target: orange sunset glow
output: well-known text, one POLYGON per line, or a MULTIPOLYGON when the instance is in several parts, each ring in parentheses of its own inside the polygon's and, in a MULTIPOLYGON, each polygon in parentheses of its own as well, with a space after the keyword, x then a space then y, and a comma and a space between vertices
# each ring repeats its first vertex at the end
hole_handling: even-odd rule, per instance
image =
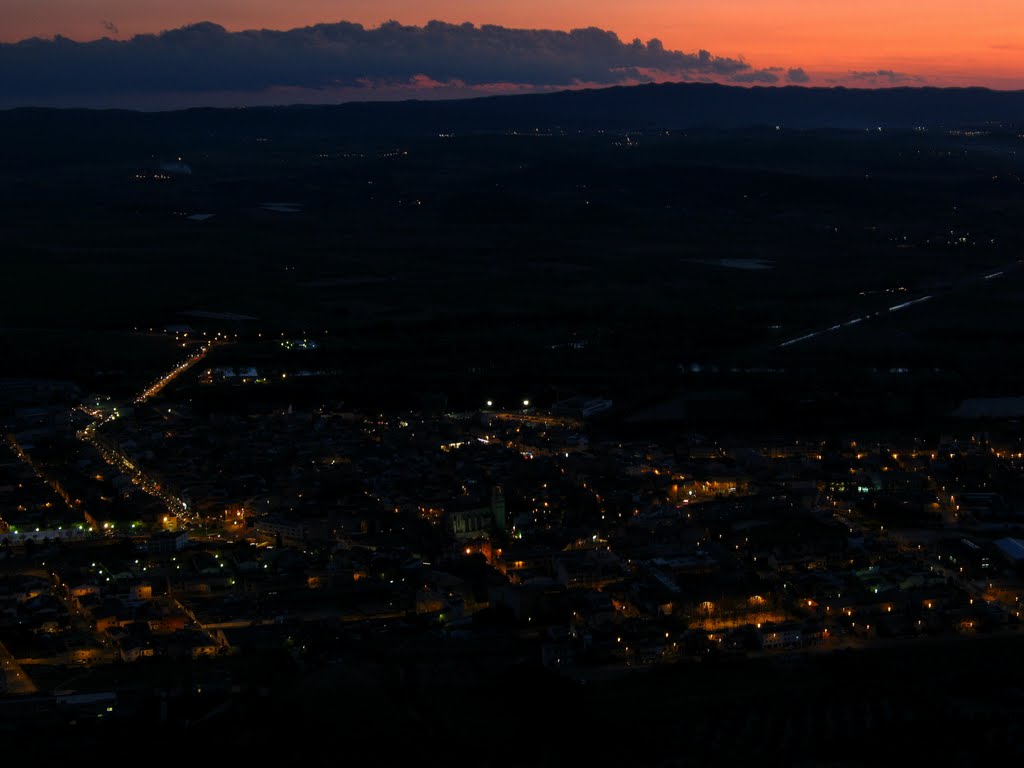
POLYGON ((834 84, 850 73, 882 70, 904 73, 920 85, 981 85, 996 88, 1024 88, 1024 5, 1017 0, 981 0, 968 4, 955 0, 774 0, 637 0, 627 3, 604 0, 523 0, 513 3, 485 0, 353 0, 342 3, 319 0, 178 0, 174 2, 140 2, 136 0, 6 0, 0 10, 0 41, 11 42, 29 37, 63 35, 81 41, 106 36, 123 38, 201 21, 213 21, 233 31, 258 28, 287 29, 343 19, 372 27, 390 19, 416 26, 433 19, 536 29, 569 29, 592 26, 613 31, 623 40, 659 38, 668 49, 687 51, 706 49, 719 56, 741 57, 758 67, 803 67, 811 76, 811 84, 834 84))

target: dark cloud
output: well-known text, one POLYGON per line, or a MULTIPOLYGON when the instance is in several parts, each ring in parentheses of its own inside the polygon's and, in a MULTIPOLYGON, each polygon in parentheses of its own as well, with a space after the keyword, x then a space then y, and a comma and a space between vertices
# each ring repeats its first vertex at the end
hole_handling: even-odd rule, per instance
POLYGON ((259 92, 271 89, 330 89, 415 84, 417 80, 470 87, 492 84, 512 84, 541 87, 642 82, 658 79, 696 79, 704 77, 741 82, 775 82, 779 77, 739 59, 715 56, 704 50, 693 53, 667 50, 659 40, 623 42, 614 33, 594 28, 560 31, 511 29, 495 26, 454 25, 435 21, 421 27, 388 22, 375 29, 344 22, 283 31, 260 30, 232 33, 208 21, 158 34, 139 35, 130 39, 78 42, 61 37, 0 45, 0 91, 6 104, 52 102, 68 96, 77 100, 116 94, 259 92))
POLYGON ((786 78, 790 83, 799 84, 809 82, 810 77, 803 68, 790 68, 787 73, 786 78))
POLYGON ((874 84, 893 84, 920 83, 925 82, 924 78, 918 76, 887 69, 880 69, 871 71, 851 71, 848 76, 849 80, 874 84))
POLYGON ((773 84, 779 82, 779 76, 772 70, 762 69, 760 70, 752 70, 731 75, 729 79, 733 82, 740 83, 752 83, 773 84))

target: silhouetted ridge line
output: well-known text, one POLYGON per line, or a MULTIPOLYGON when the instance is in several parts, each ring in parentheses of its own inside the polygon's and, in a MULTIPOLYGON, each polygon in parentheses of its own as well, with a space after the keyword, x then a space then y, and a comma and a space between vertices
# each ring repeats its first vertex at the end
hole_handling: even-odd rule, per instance
POLYGON ((446 101, 353 102, 338 105, 265 107, 241 109, 199 108, 169 112, 20 109, 0 112, 0 132, 36 131, 40 124, 73 124, 77 131, 169 130, 189 134, 195 131, 258 132, 263 135, 325 134, 371 136, 423 135, 440 132, 523 131, 556 126, 566 130, 634 129, 741 128, 760 125, 779 125, 788 128, 884 128, 936 127, 991 123, 1024 123, 1024 91, 995 91, 982 88, 899 87, 883 89, 780 87, 740 87, 694 83, 671 83, 522 95, 506 95, 446 101))

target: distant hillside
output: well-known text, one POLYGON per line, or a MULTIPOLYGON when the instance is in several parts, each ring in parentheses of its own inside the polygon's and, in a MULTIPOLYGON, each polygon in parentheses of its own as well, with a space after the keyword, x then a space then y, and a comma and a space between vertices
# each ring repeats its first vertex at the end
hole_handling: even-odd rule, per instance
POLYGON ((758 125, 783 125, 790 128, 861 128, 872 127, 959 126, 989 122, 1024 123, 1024 91, 996 91, 980 88, 954 89, 924 88, 859 89, 836 88, 772 87, 743 88, 713 84, 675 83, 478 99, 437 103, 350 104, 341 106, 339 114, 387 128, 396 120, 412 127, 434 126, 439 130, 523 130, 559 126, 567 129, 638 128, 674 129, 708 127, 743 128, 758 125))
POLYGON ((953 89, 925 88, 857 89, 838 88, 766 87, 747 88, 690 83, 649 85, 528 95, 500 96, 454 101, 362 102, 337 105, 238 109, 199 109, 159 113, 107 111, 25 109, 0 112, 0 140, 27 140, 132 137, 142 133, 172 136, 184 140, 214 135, 300 138, 304 136, 405 136, 452 132, 530 131, 555 127, 571 131, 641 129, 734 128, 779 124, 789 128, 863 128, 957 127, 989 123, 1024 124, 1024 91, 995 91, 979 88, 953 89))

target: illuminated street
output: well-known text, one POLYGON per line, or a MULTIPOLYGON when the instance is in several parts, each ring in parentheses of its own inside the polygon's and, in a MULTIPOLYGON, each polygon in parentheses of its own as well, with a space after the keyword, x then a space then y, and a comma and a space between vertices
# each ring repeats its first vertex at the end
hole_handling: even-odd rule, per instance
MULTIPOLYGON (((123 451, 118 444, 104 436, 101 431, 102 426, 120 418, 122 412, 117 408, 107 411, 79 404, 78 409, 96 419, 77 433, 78 438, 92 445, 111 468, 131 477, 133 483, 142 491, 163 501, 169 513, 175 516, 188 517, 189 510, 187 502, 173 492, 157 474, 141 466, 138 462, 123 451)), ((199 350, 163 375, 134 399, 135 404, 140 406, 159 394, 162 390, 204 358, 214 346, 213 341, 203 343, 199 350)))
POLYGON ((213 346, 213 342, 205 342, 198 351, 162 376, 148 387, 133 400, 137 404, 141 404, 158 395, 161 391, 178 377, 186 372, 193 366, 205 358, 213 346))

